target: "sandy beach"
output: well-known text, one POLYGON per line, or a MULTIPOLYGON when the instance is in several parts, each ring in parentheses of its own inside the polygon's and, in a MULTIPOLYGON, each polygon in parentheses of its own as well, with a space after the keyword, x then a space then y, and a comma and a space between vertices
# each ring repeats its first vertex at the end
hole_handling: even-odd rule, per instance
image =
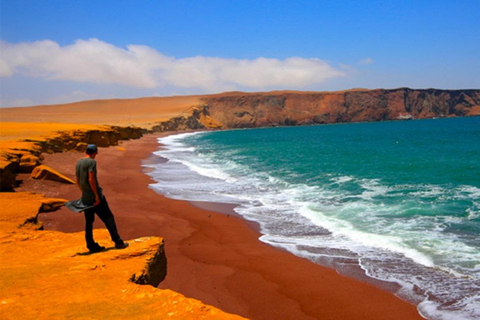
MULTIPOLYGON (((226 311, 253 319, 422 319, 414 306, 381 289, 366 283, 345 277, 334 271, 265 244, 258 240, 259 234, 251 224, 233 214, 218 213, 230 208, 210 206, 211 210, 202 209, 188 202, 168 199, 147 187, 152 181, 141 166, 158 147, 157 135, 145 135, 142 139, 122 142, 119 147, 101 148, 97 157, 99 181, 115 215, 120 234, 126 240, 144 236, 160 236, 164 238, 168 267, 166 278, 158 288, 168 288, 226 311)), ((46 229, 68 232, 82 231, 84 220, 82 214, 75 214, 63 208, 56 212, 43 214, 42 219, 46 229)), ((24 183, 17 191, 26 190, 40 192, 48 196, 76 199, 80 196, 77 186, 52 184, 31 180, 23 175, 24 183)), ((45 155, 44 163, 70 177, 74 178, 74 166, 81 153, 75 152, 45 155)), ((103 228, 103 224, 97 221, 95 226, 103 228)))

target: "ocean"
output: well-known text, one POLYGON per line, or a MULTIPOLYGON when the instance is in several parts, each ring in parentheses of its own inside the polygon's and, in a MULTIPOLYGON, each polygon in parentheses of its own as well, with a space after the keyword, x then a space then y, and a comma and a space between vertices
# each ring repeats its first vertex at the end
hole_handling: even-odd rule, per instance
POLYGON ((480 319, 480 117, 457 118, 251 129, 245 129, 177 134, 158 139, 162 146, 154 155, 168 160, 151 166, 149 173, 156 182, 150 186, 156 191, 174 199, 237 204, 235 211, 244 218, 259 223, 261 234, 260 240, 351 276, 372 279, 400 297, 416 304, 421 315, 429 319, 480 319))

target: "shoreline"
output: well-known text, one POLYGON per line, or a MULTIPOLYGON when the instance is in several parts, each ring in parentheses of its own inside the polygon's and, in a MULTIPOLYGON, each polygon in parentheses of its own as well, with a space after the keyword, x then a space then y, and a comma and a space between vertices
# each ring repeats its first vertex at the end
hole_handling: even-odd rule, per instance
MULTIPOLYGON (((122 142, 120 147, 101 148, 97 159, 99 180, 116 218, 119 231, 125 240, 143 236, 160 236, 164 238, 167 257, 167 278, 159 285, 160 289, 170 289, 232 313, 254 319, 422 319, 415 306, 393 295, 372 285, 340 275, 335 270, 320 266, 281 249, 265 244, 258 239, 260 234, 250 222, 235 214, 218 213, 230 208, 220 207, 216 204, 196 203, 169 199, 153 191, 148 185, 153 182, 140 165, 159 147, 157 139, 160 135, 152 134, 139 139, 122 142)), ((69 232, 83 231, 83 215, 69 212, 65 207, 58 212, 45 214, 41 218, 47 229, 69 232)), ((71 177, 76 161, 83 154, 68 152, 63 154, 45 155, 44 163, 71 177)), ((45 193, 72 199, 78 198, 79 193, 76 186, 63 185, 59 188, 46 187, 45 193)), ((35 182, 28 181, 21 188, 35 189, 35 182)), ((104 228, 103 224, 96 221, 95 227, 104 228)))

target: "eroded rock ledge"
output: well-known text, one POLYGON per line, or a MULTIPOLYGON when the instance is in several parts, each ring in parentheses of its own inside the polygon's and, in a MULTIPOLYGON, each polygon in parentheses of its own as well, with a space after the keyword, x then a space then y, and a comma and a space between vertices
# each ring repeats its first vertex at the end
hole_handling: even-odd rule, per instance
POLYGON ((42 231, 37 216, 41 211, 53 209, 67 200, 60 199, 48 199, 41 195, 22 192, 7 193, 3 191, 0 195, 0 204, 2 211, 0 217, 0 274, 2 274, 2 284, 0 288, 0 319, 7 319, 181 319, 242 319, 241 317, 225 313, 217 309, 169 290, 161 290, 156 288, 166 275, 166 262, 163 239, 156 237, 145 237, 129 240, 130 246, 123 250, 116 250, 111 244, 108 232, 104 229, 94 229, 95 237, 100 244, 107 246, 107 250, 98 254, 85 253, 83 232, 77 233, 65 233, 54 231, 42 231))
POLYGON ((98 129, 92 130, 59 131, 50 136, 39 139, 23 139, 0 151, 0 191, 12 191, 15 186, 15 177, 20 172, 30 172, 42 163, 43 158, 41 153, 50 153, 63 152, 71 150, 83 151, 88 144, 93 143, 100 147, 105 147, 118 145, 118 142, 122 140, 137 139, 141 137, 146 130, 136 127, 99 126, 98 129))

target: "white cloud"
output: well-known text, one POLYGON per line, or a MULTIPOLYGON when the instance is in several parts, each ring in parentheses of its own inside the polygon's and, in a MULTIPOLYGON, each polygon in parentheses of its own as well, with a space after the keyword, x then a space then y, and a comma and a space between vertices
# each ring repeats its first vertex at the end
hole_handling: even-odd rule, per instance
POLYGON ((156 82, 150 71, 157 66, 152 61, 158 62, 162 60, 162 56, 156 52, 153 60, 150 48, 139 46, 129 46, 127 51, 96 39, 90 40, 77 40, 73 45, 61 47, 56 43, 48 40, 29 43, 11 44, 4 42, 0 43, 1 47, 0 76, 10 76, 18 72, 34 77, 56 80, 69 80, 82 82, 105 83, 113 83, 139 87, 156 87, 156 82))
POLYGON ((17 74, 50 80, 65 80, 90 83, 117 84, 140 88, 158 88, 162 87, 195 88, 207 91, 216 91, 243 88, 253 89, 284 88, 295 89, 322 83, 330 79, 345 76, 346 71, 334 67, 322 60, 293 57, 282 60, 265 58, 250 60, 230 59, 198 56, 180 59, 166 56, 150 47, 138 45, 130 45, 123 49, 97 39, 76 40, 72 45, 64 46, 49 40, 15 44, 0 41, 0 76, 7 77, 17 74))

